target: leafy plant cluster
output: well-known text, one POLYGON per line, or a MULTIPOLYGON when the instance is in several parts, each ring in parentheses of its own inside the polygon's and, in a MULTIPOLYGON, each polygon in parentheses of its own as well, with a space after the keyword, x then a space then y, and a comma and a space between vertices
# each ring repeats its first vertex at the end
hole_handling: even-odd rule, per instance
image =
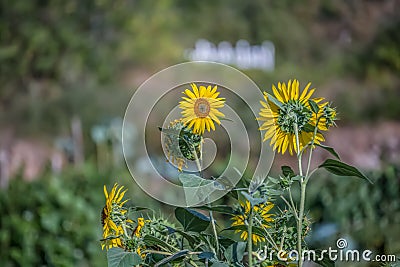
POLYGON ((0 256, 1 266, 9 267, 14 266, 104 266, 105 257, 102 257, 101 250, 98 243, 93 241, 98 239, 101 234, 98 224, 100 219, 99 209, 103 206, 102 196, 96 193, 96 188, 101 188, 105 180, 99 178, 99 173, 91 165, 85 165, 82 170, 68 170, 60 176, 47 173, 39 179, 29 182, 24 181, 19 175, 11 180, 8 188, 0 189, 0 209, 3 213, 0 217, 0 256))

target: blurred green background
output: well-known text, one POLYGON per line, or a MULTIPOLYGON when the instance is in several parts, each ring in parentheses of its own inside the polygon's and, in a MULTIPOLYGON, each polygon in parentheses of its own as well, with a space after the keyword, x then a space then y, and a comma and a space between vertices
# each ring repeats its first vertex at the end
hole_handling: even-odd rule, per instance
MULTIPOLYGON (((275 44, 275 70, 267 72, 262 70, 243 70, 263 90, 270 90, 271 84, 297 77, 304 86, 310 80, 318 89, 316 95, 332 100, 338 108, 340 121, 327 137, 327 143, 335 147, 344 160, 361 168, 376 182, 372 186, 357 180, 334 177, 321 173, 311 185, 307 205, 315 225, 309 242, 311 246, 326 247, 334 244, 337 237, 346 237, 353 247, 385 254, 400 254, 400 30, 400 2, 395 0, 337 0, 308 0, 196 1, 174 0, 151 1, 127 0, 67 1, 55 0, 1 1, 0 16, 0 184, 0 266, 106 266, 105 254, 100 248, 101 229, 100 213, 104 203, 103 184, 110 186, 115 182, 128 186, 131 204, 148 206, 166 213, 172 208, 152 200, 135 185, 122 160, 119 132, 125 109, 136 88, 154 73, 168 66, 186 61, 185 50, 193 48, 197 40, 203 38, 215 44, 225 41, 234 44, 242 38, 254 46, 268 40, 275 44)), ((272 171, 277 173, 280 165, 290 159, 278 155, 272 171)), ((317 158, 322 159, 326 154, 317 153, 317 158)))

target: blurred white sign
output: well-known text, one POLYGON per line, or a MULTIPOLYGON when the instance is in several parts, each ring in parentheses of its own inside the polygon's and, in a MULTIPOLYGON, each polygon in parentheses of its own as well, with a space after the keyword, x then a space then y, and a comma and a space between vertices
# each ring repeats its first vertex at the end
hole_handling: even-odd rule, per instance
POLYGON ((252 46, 245 40, 239 40, 234 48, 230 43, 225 41, 221 42, 216 46, 216 45, 204 39, 199 39, 196 43, 194 49, 189 49, 185 51, 185 57, 192 61, 210 61, 223 63, 229 65, 233 65, 241 69, 259 69, 267 71, 271 71, 274 70, 275 62, 275 48, 272 42, 268 41, 264 41, 261 45, 256 45, 252 46))

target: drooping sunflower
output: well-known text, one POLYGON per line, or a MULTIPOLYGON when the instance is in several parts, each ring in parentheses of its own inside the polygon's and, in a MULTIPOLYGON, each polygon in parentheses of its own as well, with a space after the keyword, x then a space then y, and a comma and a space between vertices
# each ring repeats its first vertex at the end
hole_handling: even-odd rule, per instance
POLYGON ((200 158, 200 147, 202 140, 201 136, 195 133, 183 123, 182 119, 172 121, 167 128, 161 130, 164 135, 164 142, 168 160, 169 161, 177 165, 179 171, 182 171, 183 166, 187 166, 186 165, 187 160, 195 160, 195 155, 200 158))
POLYGON ((208 132, 210 129, 215 130, 214 122, 220 125, 220 121, 219 118, 223 118, 224 114, 217 109, 224 107, 225 98, 218 97, 220 93, 217 90, 216 84, 212 89, 211 84, 206 87, 202 85, 198 88, 196 84, 193 83, 191 84, 192 90, 187 89, 183 92, 186 96, 182 97, 183 101, 180 101, 179 106, 182 110, 183 121, 189 128, 193 128, 193 132, 197 134, 202 135, 206 128, 208 132))
MULTIPOLYGON (((240 226, 245 225, 247 226, 250 214, 251 208, 253 209, 253 220, 258 223, 261 222, 263 228, 270 228, 269 222, 273 222, 273 218, 271 218, 272 214, 267 213, 274 207, 274 204, 270 202, 263 204, 259 204, 253 207, 252 208, 250 202, 246 200, 244 203, 240 201, 240 214, 236 215, 231 218, 234 222, 230 225, 235 226, 240 226)), ((265 238, 255 233, 252 233, 252 241, 256 244, 257 242, 261 242, 265 241, 265 238)), ((240 237, 244 240, 247 240, 248 236, 248 232, 240 230, 235 230, 235 233, 241 233, 240 237)), ((253 223, 254 226, 258 224, 253 223)))
MULTIPOLYGON (((300 95, 299 85, 299 81, 295 79, 292 83, 290 79, 287 84, 278 82, 278 89, 272 84, 273 97, 264 92, 264 97, 267 102, 260 101, 262 107, 260 111, 258 120, 264 121, 259 130, 266 130, 263 141, 271 139, 270 144, 274 150, 278 149, 278 152, 283 154, 288 150, 291 155, 298 150, 296 142, 295 129, 295 125, 297 125, 299 140, 299 144, 300 150, 312 140, 314 132, 313 126, 316 122, 316 117, 310 106, 309 101, 316 88, 309 90, 311 83, 308 83, 300 95)), ((317 104, 320 109, 323 109, 326 103, 321 103, 324 98, 313 98, 312 100, 317 104)), ((318 132, 313 143, 318 144, 324 140, 323 135, 318 132)))
POLYGON ((102 211, 101 221, 103 226, 103 238, 102 249, 106 248, 107 249, 114 247, 119 247, 123 248, 123 241, 120 237, 124 235, 124 230, 122 226, 122 222, 131 222, 131 220, 128 220, 125 215, 127 211, 123 206, 128 200, 122 201, 122 200, 127 190, 123 190, 124 186, 119 186, 115 183, 112 189, 109 193, 104 185, 104 193, 106 200, 106 204, 102 211))

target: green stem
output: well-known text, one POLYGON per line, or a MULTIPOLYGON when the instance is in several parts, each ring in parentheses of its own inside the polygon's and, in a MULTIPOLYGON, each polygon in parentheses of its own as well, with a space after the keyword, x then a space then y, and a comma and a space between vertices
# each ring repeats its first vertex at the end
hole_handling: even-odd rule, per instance
POLYGON ((296 122, 294 125, 295 137, 296 141, 297 153, 298 163, 299 173, 301 177, 301 181, 303 178, 302 162, 301 157, 302 159, 302 153, 300 149, 300 145, 299 136, 298 126, 296 122))
MULTIPOLYGON (((217 232, 214 218, 212 210, 210 210, 209 213, 210 218, 213 232, 215 240, 216 249, 215 254, 218 255, 219 253, 219 243, 218 236, 217 232)), ((202 171, 201 162, 198 156, 197 155, 195 148, 192 149, 192 154, 194 155, 196 164, 200 177, 202 177, 202 171)), ((200 157, 202 157, 202 146, 201 144, 203 140, 201 140, 200 147, 200 157)), ((211 205, 209 204, 208 205, 211 209, 211 205)))
POLYGON ((298 218, 297 209, 294 203, 291 190, 290 187, 288 188, 289 194, 290 202, 293 208, 296 218, 298 218))
POLYGON ((305 195, 306 184, 304 180, 302 166, 302 153, 300 149, 299 142, 300 144, 299 137, 298 126, 295 122, 294 126, 295 134, 297 149, 297 156, 300 178, 299 182, 300 184, 300 204, 298 216, 297 221, 297 250, 299 258, 298 261, 298 266, 301 267, 303 266, 302 251, 302 226, 304 213, 305 195))
POLYGON ((309 178, 312 175, 309 175, 310 168, 311 162, 313 151, 314 150, 313 147, 315 143, 315 140, 318 128, 319 121, 321 117, 319 118, 317 118, 316 124, 311 142, 310 151, 308 160, 306 174, 305 179, 306 183, 308 182, 309 178))
POLYGON ((250 209, 248 225, 248 259, 249 265, 247 266, 251 267, 253 266, 252 253, 252 230, 253 212, 253 207, 250 208, 250 209))
POLYGON ((260 227, 261 226, 265 232, 268 236, 268 238, 266 238, 267 242, 277 251, 279 251, 281 248, 278 247, 274 241, 272 237, 268 231, 268 230, 256 216, 255 218, 258 223, 260 227))
POLYGON ((303 265, 302 250, 302 228, 304 213, 305 199, 306 187, 306 183, 303 181, 302 180, 300 187, 301 185, 300 205, 298 221, 297 230, 297 247, 299 258, 299 267, 302 267, 303 265))
MULTIPOLYGON (((210 218, 213 231, 215 240, 216 248, 216 255, 220 254, 219 253, 219 245, 218 236, 216 228, 215 221, 213 215, 213 213, 210 209, 209 214, 210 218)), ((211 207, 210 203, 209 206, 210 207, 211 207)))

